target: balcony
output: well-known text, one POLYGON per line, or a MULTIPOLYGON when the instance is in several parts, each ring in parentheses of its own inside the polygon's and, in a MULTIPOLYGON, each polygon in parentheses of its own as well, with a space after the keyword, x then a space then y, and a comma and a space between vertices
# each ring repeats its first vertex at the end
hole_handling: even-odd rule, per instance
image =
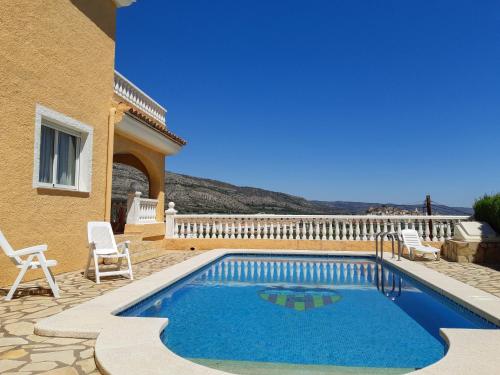
POLYGON ((114 80, 114 91, 116 95, 134 106, 148 116, 157 121, 165 127, 166 127, 166 109, 149 96, 117 71, 115 71, 114 80))
MULTIPOLYGON (((114 80, 114 94, 110 118, 114 122, 114 127, 110 129, 113 142, 113 163, 126 164, 144 174, 148 181, 149 190, 146 198, 136 194, 130 196, 127 203, 126 222, 123 213, 125 202, 116 200, 111 203, 110 215, 113 219, 114 230, 118 233, 123 232, 145 233, 152 236, 163 235, 164 187, 165 157, 174 155, 179 152, 186 142, 166 128, 166 109, 120 73, 115 71, 114 80)), ((113 191, 109 198, 112 201, 113 191)), ((128 189, 134 189, 130 185, 128 189)))
POLYGON ((116 125, 116 132, 125 137, 138 142, 147 147, 166 156, 176 154, 186 143, 183 139, 168 130, 166 124, 166 109, 121 74, 115 71, 114 84, 115 101, 124 105, 125 109, 125 114, 116 125))

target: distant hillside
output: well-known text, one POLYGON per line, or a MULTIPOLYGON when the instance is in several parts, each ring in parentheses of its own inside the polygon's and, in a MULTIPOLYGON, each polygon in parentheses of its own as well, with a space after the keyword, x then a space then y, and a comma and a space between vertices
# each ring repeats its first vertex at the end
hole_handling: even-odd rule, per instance
MULTIPOLYGON (((165 185, 166 197, 166 203, 170 201, 175 202, 177 210, 181 213, 217 213, 250 214, 262 213, 273 214, 365 214, 369 208, 386 206, 413 211, 417 208, 421 210, 421 206, 339 201, 311 201, 297 196, 250 187, 242 187, 219 181, 166 172, 166 181, 165 185)), ((125 200, 131 185, 133 190, 141 191, 145 197, 149 189, 147 180, 143 174, 135 169, 122 164, 114 164, 113 171, 113 200, 125 200)), ((435 213, 446 214, 455 214, 472 213, 472 208, 436 206, 432 208, 435 213)))
POLYGON ((307 200, 303 198, 287 194, 249 187, 240 187, 219 181, 199 178, 167 172, 166 177, 166 194, 168 201, 176 202, 176 207, 180 212, 193 213, 234 213, 249 214, 262 213, 285 214, 326 214, 335 212, 330 208, 307 200))

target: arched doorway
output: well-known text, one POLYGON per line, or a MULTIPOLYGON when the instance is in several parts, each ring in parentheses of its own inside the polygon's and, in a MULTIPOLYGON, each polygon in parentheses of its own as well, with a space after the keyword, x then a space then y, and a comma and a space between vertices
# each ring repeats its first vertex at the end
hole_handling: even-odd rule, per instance
POLYGON ((114 156, 113 161, 112 191, 111 204, 111 223, 115 234, 120 234, 124 232, 127 214, 127 201, 130 193, 141 192, 141 198, 150 198, 150 183, 148 171, 139 159, 132 155, 128 154, 119 154, 114 156))
POLYGON ((125 174, 126 179, 121 184, 117 182, 119 169, 115 167, 110 185, 110 219, 117 233, 122 231, 126 234, 141 235, 145 238, 164 235, 164 222, 165 158, 163 154, 146 148, 142 145, 115 133, 113 163, 133 167, 136 172, 125 174), (125 207, 125 197, 130 192, 135 193, 138 190, 141 194, 131 195, 125 207), (136 177, 130 179, 131 175, 136 177), (143 173, 139 175, 137 171, 143 173))

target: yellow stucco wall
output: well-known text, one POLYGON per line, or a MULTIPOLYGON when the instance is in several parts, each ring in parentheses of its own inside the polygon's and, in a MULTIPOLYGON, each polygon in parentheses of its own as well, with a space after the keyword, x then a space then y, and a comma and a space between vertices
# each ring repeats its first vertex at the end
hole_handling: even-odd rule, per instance
MULTIPOLYGON (((0 100, 1 115, 0 148, 0 228, 14 247, 18 248, 41 243, 48 243, 47 257, 58 261, 59 265, 53 270, 57 273, 83 268, 87 255, 86 224, 88 220, 103 220, 105 207, 106 162, 108 118, 111 100, 113 94, 115 7, 111 0, 1 0, 0 5, 0 100), (93 149, 92 190, 90 194, 69 193, 39 190, 32 187, 34 152, 35 107, 37 103, 89 125, 94 128, 93 149)), ((0 254, 0 285, 10 285, 18 271, 6 257, 0 254)), ((28 279, 32 279, 41 275, 30 270, 28 279)))
MULTIPOLYGON (((375 251, 375 241, 334 241, 312 240, 286 240, 242 239, 206 239, 165 239, 162 245, 164 249, 173 250, 191 250, 192 247, 196 250, 210 250, 223 248, 232 249, 279 249, 302 250, 321 250, 354 251, 375 251)), ((427 244, 440 249, 443 243, 437 242, 428 242, 427 244)), ((392 251, 391 243, 386 241, 384 244, 384 251, 392 251)), ((397 243, 394 250, 397 254, 397 243)))

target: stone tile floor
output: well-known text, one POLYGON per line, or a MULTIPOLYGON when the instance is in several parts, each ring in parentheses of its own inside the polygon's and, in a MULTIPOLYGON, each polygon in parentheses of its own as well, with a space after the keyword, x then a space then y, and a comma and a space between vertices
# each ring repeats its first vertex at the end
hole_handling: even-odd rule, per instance
MULTIPOLYGON (((4 301, 3 297, 8 291, 4 289, 0 290, 0 374, 17 374, 21 375, 40 374, 53 375, 100 374, 96 367, 93 356, 94 340, 66 338, 54 338, 38 336, 33 333, 34 324, 40 319, 57 313, 127 284, 129 280, 121 277, 111 278, 103 278, 99 285, 93 281, 83 278, 82 272, 72 272, 56 276, 61 293, 61 298, 57 299, 52 298, 47 284, 43 281, 22 284, 21 296, 10 301, 4 301), (42 289, 37 287, 38 283, 42 289)), ((140 279, 174 264, 185 260, 200 253, 199 252, 173 252, 165 256, 133 265, 134 279, 140 279)))
MULTIPOLYGON (((0 301, 0 374, 13 374, 28 375, 32 374, 61 375, 90 374, 95 375, 99 374, 93 358, 93 348, 96 340, 44 337, 33 334, 33 326, 37 320, 52 315, 127 284, 129 280, 122 278, 105 278, 99 286, 90 280, 84 279, 81 272, 73 272, 56 276, 61 292, 61 299, 53 299, 48 293, 44 282, 32 282, 23 284, 23 295, 11 301, 0 301), (39 283, 44 293, 40 294, 39 283)), ((441 260, 437 262, 424 261, 420 263, 428 267, 500 297, 500 267, 488 267, 472 264, 459 264, 441 260)), ((139 279, 200 253, 201 252, 173 252, 165 256, 134 265, 134 277, 139 279)), ((0 296, 6 294, 7 290, 0 290, 0 296)))
POLYGON ((492 294, 500 298, 500 265, 488 265, 488 266, 469 263, 462 263, 450 262, 441 259, 441 261, 421 262, 426 266, 456 279, 460 281, 492 294))

